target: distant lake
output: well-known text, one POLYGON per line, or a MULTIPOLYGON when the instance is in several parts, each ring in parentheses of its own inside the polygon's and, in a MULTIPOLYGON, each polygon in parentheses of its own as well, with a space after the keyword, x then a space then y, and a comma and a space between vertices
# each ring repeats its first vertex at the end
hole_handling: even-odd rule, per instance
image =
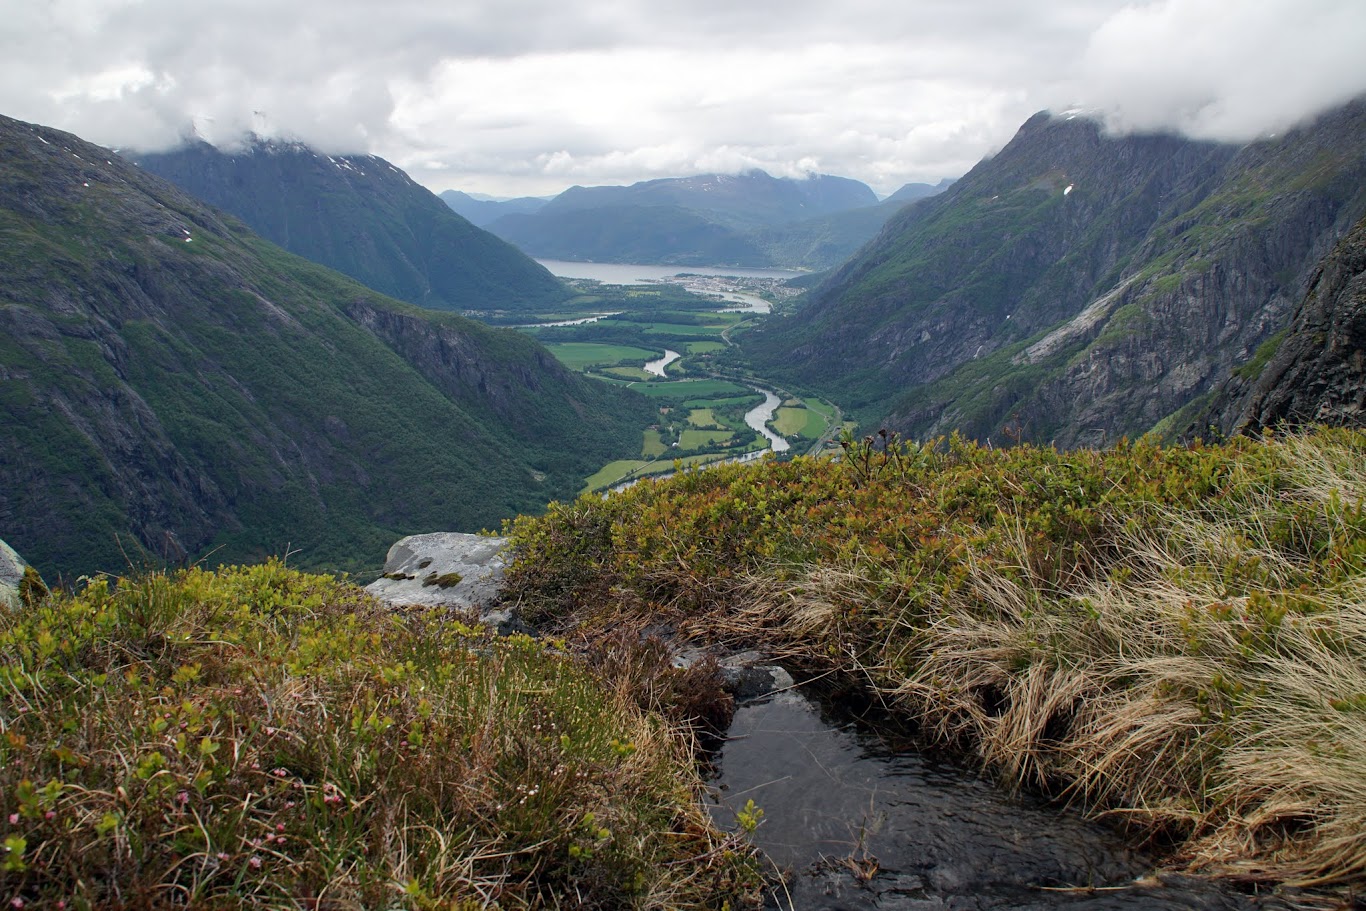
POLYGON ((735 267, 714 267, 644 264, 630 264, 575 262, 542 259, 537 261, 553 274, 562 278, 578 278, 594 280, 607 284, 630 285, 670 279, 682 274, 730 277, 790 279, 805 274, 797 271, 774 269, 751 269, 735 267))

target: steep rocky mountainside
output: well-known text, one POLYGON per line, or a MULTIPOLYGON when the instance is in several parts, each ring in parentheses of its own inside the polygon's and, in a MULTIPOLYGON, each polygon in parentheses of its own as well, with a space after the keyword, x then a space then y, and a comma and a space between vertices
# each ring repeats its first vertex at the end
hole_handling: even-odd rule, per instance
POLYGON ((480 312, 543 306, 565 299, 568 293, 558 280, 514 246, 473 225, 386 160, 373 156, 327 156, 299 143, 254 140, 239 152, 225 152, 199 140, 169 152, 130 155, 140 167, 175 183, 195 197, 234 214, 260 235, 299 255, 339 271, 383 293, 427 308, 480 312))
POLYGON ((1319 423, 1337 426, 1366 426, 1366 219, 1361 220, 1318 266, 1286 332, 1271 336, 1253 360, 1238 370, 1220 390, 1209 410, 1189 428, 1192 433, 1205 433, 1210 427, 1225 435, 1237 432, 1256 433, 1266 428, 1285 428, 1319 423))
POLYGON ((821 268, 835 264, 872 236, 899 205, 882 210, 873 191, 861 182, 821 174, 801 180, 772 177, 760 170, 738 175, 714 175, 646 181, 629 186, 572 187, 531 214, 509 214, 491 223, 489 229, 538 257, 619 262, 661 262, 691 265, 794 266, 821 268))
POLYGON ((537 197, 523 197, 495 200, 477 198, 458 190, 447 190, 439 193, 439 198, 454 211, 478 227, 485 227, 504 215, 533 213, 545 206, 549 199, 537 197))
POLYGON ((784 380, 814 388, 852 408, 861 419, 923 438, 957 429, 980 439, 995 435, 1093 446, 1180 420, 1172 414, 1204 397, 1286 322, 1316 263, 1366 210, 1366 103, 1356 102, 1280 137, 1239 147, 1157 135, 1115 137, 1084 117, 1036 114, 998 155, 981 163, 942 195, 909 206, 888 223, 880 235, 816 289, 796 316, 745 336, 748 353, 784 380))
POLYGON ((634 452, 654 410, 642 397, 577 377, 524 335, 400 303, 276 247, 171 184, 69 134, 0 117, 0 528, 9 542, 50 575, 124 570, 140 557, 242 559, 297 549, 296 564, 350 568, 379 560, 396 535, 435 528, 473 530, 577 492, 584 477, 605 460, 634 452))

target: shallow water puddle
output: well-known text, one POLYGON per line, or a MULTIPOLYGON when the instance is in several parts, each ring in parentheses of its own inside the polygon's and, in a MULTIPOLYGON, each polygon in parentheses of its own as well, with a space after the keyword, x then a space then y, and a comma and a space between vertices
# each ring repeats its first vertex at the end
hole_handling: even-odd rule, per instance
POLYGON ((1199 880, 1152 878, 1150 859, 1129 848, 1115 832, 1029 798, 1017 798, 969 772, 922 756, 905 743, 895 746, 851 718, 832 717, 820 703, 800 692, 790 691, 740 706, 717 764, 712 810, 720 825, 734 828, 737 812, 751 799, 765 812, 753 839, 780 868, 792 872, 786 887, 770 897, 770 908, 814 909, 1214 909, 1282 908, 1287 906, 1227 891, 1199 880))

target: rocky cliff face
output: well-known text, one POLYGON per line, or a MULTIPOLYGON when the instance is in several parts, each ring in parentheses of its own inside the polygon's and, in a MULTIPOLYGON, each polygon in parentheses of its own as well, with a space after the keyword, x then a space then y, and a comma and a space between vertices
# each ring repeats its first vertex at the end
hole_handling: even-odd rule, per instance
POLYGON ((1286 332, 1267 341, 1258 357, 1226 382, 1207 413, 1197 420, 1189 432, 1200 433, 1211 427, 1222 433, 1257 433, 1266 428, 1287 428, 1309 424, 1366 427, 1366 219, 1362 220, 1322 261, 1310 279, 1308 291, 1297 308, 1286 332))
POLYGON ((70 134, 0 118, 0 463, 0 528, 31 560, 56 575, 125 570, 145 557, 177 560, 213 550, 217 559, 246 559, 300 547, 295 564, 352 568, 379 556, 398 533, 436 527, 476 529, 572 494, 598 463, 635 451, 654 409, 642 398, 571 375, 527 336, 397 302, 279 249, 169 184, 70 134))
POLYGON ((237 152, 225 152, 198 141, 171 152, 133 155, 139 166, 169 180, 196 197, 236 215, 262 236, 297 254, 341 272, 382 293, 428 308, 484 312, 552 305, 569 293, 547 270, 504 241, 473 225, 389 162, 374 156, 326 156, 298 143, 256 140, 237 152))
POLYGON ((1366 105, 1358 102, 1274 140, 1237 148, 1162 136, 1111 137, 1086 120, 1037 115, 997 157, 984 162, 940 197, 918 203, 889 224, 880 236, 815 292, 803 312, 746 342, 756 356, 792 382, 814 381, 820 391, 852 406, 865 423, 881 422, 918 438, 959 430, 978 438, 1009 437, 1088 446, 1147 431, 1203 396, 1285 324, 1316 262, 1366 209, 1366 105))

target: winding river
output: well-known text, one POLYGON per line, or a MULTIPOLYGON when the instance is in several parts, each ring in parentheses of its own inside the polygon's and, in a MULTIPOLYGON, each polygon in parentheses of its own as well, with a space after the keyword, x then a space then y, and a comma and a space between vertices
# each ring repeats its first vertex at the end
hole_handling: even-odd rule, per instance
POLYGON ((746 425, 760 434, 769 442, 771 450, 776 453, 784 452, 790 450, 790 445, 786 439, 770 430, 766 425, 773 417, 781 402, 777 395, 769 390, 758 387, 751 387, 765 396, 764 402, 747 412, 744 417, 746 425))
POLYGON ((652 361, 647 362, 644 366, 644 370, 653 375, 663 378, 666 376, 666 369, 668 365, 680 359, 682 355, 678 352, 668 349, 666 349, 663 357, 652 361))

